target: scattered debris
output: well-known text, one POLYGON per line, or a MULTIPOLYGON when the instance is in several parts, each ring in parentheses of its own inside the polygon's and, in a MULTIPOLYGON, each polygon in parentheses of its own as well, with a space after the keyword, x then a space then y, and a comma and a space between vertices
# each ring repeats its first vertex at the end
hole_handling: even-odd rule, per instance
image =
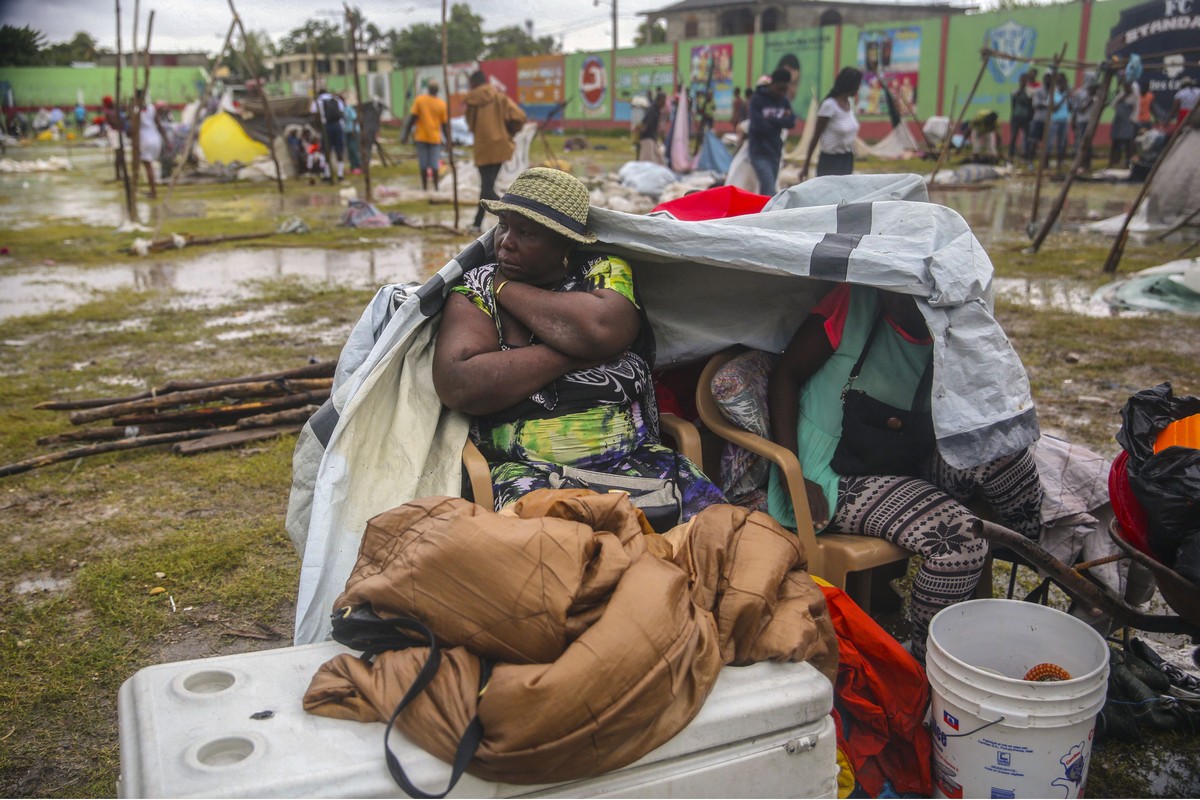
POLYGON ((170 443, 175 454, 188 455, 296 433, 330 395, 336 362, 328 361, 280 372, 211 381, 175 381, 133 397, 41 402, 35 409, 67 411, 74 426, 109 419, 112 425, 86 428, 38 439, 40 445, 87 442, 70 449, 40 455, 0 467, 0 477, 17 474, 42 466, 96 454, 170 443))

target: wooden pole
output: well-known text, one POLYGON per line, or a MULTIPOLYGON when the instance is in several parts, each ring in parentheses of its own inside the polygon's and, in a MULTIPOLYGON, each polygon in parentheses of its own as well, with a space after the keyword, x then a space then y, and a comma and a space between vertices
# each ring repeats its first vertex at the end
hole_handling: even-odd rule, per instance
POLYGON ((138 74, 139 68, 138 26, 140 11, 140 0, 134 0, 133 40, 131 51, 132 60, 133 96, 131 128, 131 153, 132 159, 131 190, 136 210, 136 199, 139 180, 140 160, 140 138, 141 104, 144 100, 144 96, 139 100, 138 74))
POLYGON ((69 415, 70 423, 77 425, 156 409, 176 407, 186 404, 216 400, 264 396, 276 396, 329 389, 332 383, 327 379, 295 379, 249 383, 203 388, 174 393, 163 397, 155 397, 77 411, 69 415))
POLYGON ((1103 269, 1107 273, 1115 273, 1123 251, 1128 235, 1128 227, 1138 208, 1148 192, 1154 177, 1180 136, 1181 132, 1186 128, 1190 128, 1197 118, 1197 109, 1200 109, 1200 103, 1196 103, 1185 118, 1177 125, 1143 183, 1141 188, 1132 205, 1117 236, 1103 269))
POLYGON ((1161 233, 1156 237, 1156 241, 1161 241, 1171 234, 1189 225, 1200 213, 1200 207, 1197 207, 1196 209, 1176 223, 1161 233))
POLYGON ((202 120, 202 115, 207 105, 215 82, 214 75, 225 57, 225 53, 229 49, 236 27, 235 21, 230 26, 222 46, 211 68, 204 91, 200 99, 185 143, 173 169, 171 179, 161 204, 161 208, 153 238, 158 238, 167 206, 180 175, 197 141, 202 120))
POLYGON ((981 53, 981 66, 974 83, 966 98, 955 123, 947 132, 930 178, 931 183, 936 176, 947 154, 953 135, 958 129, 976 92, 986 70, 990 58, 985 51, 981 53))
MULTIPOLYGON (((1044 127, 1042 139, 1039 143, 1040 152, 1038 158, 1030 220, 1030 225, 1035 224, 1038 216, 1038 209, 1040 201, 1040 192, 1043 174, 1048 162, 1050 123, 1050 117, 1053 109, 1048 108, 1046 123, 1044 127)), ((1064 43, 1062 51, 1054 57, 1050 71, 1051 75, 1050 82, 1053 83, 1058 72, 1059 66, 1065 54, 1067 45, 1064 43)), ((1047 96, 1052 104, 1054 88, 1052 84, 1047 89, 1047 96)))
MULTIPOLYGON (((449 105, 451 94, 451 89, 448 78, 448 49, 447 26, 447 0, 442 0, 442 61, 443 83, 445 87, 447 104, 449 105)), ((451 136, 451 140, 446 143, 447 157, 451 169, 452 187, 452 193, 454 212, 454 229, 458 229, 460 224, 457 173, 453 148, 453 141, 451 136)))
MULTIPOLYGON (((361 159, 366 150, 363 146, 364 139, 363 134, 364 127, 362 110, 364 106, 357 60, 358 42, 358 26, 347 3, 343 3, 347 22, 350 29, 351 58, 357 106, 357 127, 356 136, 358 140, 358 147, 361 159)), ((366 202, 372 202, 372 189, 370 171, 369 156, 363 162, 364 190, 366 202)))
POLYGON ((124 57, 121 41, 121 25, 120 0, 116 0, 116 32, 117 64, 114 108, 118 134, 118 146, 116 156, 119 176, 123 179, 125 196, 125 206, 127 217, 131 222, 137 222, 137 212, 125 154, 125 136, 124 127, 121 121, 121 79, 124 57))
MULTIPOLYGON (((273 111, 261 80, 258 84, 259 93, 261 97, 268 126, 268 133, 271 139, 270 152, 276 175, 278 192, 282 195, 284 191, 284 185, 276 150, 276 141, 278 134, 273 111)), ((244 46, 248 39, 246 31, 232 0, 227 0, 235 23, 241 34, 244 46)), ((244 53, 238 53, 238 57, 243 67, 248 74, 253 74, 255 78, 259 78, 257 71, 250 64, 244 53)))
POLYGON ((1089 116, 1088 124, 1081 142, 1077 142, 1076 153, 1067 176, 1064 181, 1059 194, 1048 215, 1034 239, 1030 249, 1036 254, 1061 212, 1070 189, 1089 149, 1098 125, 1100 117, 1107 103, 1109 87, 1115 71, 1107 64, 1101 67, 1104 75, 1103 82, 1093 103, 1089 116))

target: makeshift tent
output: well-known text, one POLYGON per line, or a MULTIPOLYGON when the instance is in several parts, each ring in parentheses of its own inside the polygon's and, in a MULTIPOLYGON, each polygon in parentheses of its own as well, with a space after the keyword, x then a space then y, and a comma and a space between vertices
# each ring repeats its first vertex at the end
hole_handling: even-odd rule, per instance
POLYGON ((873 145, 868 144, 860 138, 856 138, 854 148, 856 157, 870 157, 888 160, 916 157, 921 155, 926 149, 923 139, 914 134, 915 122, 902 122, 897 125, 882 139, 873 145))
MULTIPOLYGON (((1135 232, 1146 232, 1165 229, 1178 223, 1200 208, 1200 129, 1190 128, 1181 131, 1173 146, 1163 157, 1164 161, 1155 174, 1144 201, 1139 207, 1130 223, 1129 230, 1135 232)), ((1125 213, 1084 226, 1088 230, 1117 236, 1126 217, 1125 213)))
POLYGON ((732 157, 719 138, 710 129, 705 131, 703 139, 701 149, 693 163, 693 169, 710 171, 720 176, 725 176, 731 164, 732 157))
POLYGON ((208 162, 230 164, 236 162, 248 164, 259 158, 270 156, 267 146, 250 137, 236 118, 223 110, 205 118, 201 124, 198 141, 199 148, 208 162))
MULTIPOLYGON (((655 369, 694 363, 734 343, 780 352, 830 281, 869 284, 916 296, 934 341, 934 422, 941 453, 952 466, 978 464, 1031 445, 1039 436, 1027 374, 990 310, 992 264, 958 212, 930 201, 920 175, 862 175, 815 178, 775 196, 761 213, 710 221, 683 221, 663 216, 639 216, 592 207, 588 226, 600 237, 594 248, 624 257, 631 263, 656 341, 655 369)), ((447 293, 465 270, 493 260, 491 232, 482 235, 420 288, 386 286, 379 291, 351 333, 339 359, 332 398, 308 421, 297 443, 287 525, 290 537, 303 555, 295 630, 297 644, 327 637, 330 611, 354 564, 366 519, 422 495, 458 495, 461 483, 461 454, 470 423, 466 415, 443 408, 431 379, 434 339, 447 293)))

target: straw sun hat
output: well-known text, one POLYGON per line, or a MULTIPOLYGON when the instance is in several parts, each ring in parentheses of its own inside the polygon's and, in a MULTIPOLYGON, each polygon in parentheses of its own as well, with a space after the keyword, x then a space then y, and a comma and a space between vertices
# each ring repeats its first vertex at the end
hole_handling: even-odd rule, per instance
POLYGON ((544 167, 531 167, 522 172, 499 200, 480 200, 481 204, 494 215, 503 211, 517 213, 574 241, 582 243, 594 243, 598 237, 586 227, 589 205, 589 193, 583 183, 566 172, 544 167))

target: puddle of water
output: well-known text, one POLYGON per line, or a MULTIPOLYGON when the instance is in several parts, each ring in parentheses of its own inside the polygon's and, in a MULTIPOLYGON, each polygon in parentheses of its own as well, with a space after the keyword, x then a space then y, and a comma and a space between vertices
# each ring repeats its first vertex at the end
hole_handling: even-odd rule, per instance
MULTIPOLYGON (((296 279, 309 284, 373 290, 387 283, 423 282, 462 249, 459 243, 429 243, 413 237, 386 248, 354 251, 328 250, 313 248, 256 248, 210 253, 189 261, 164 263, 149 261, 105 268, 42 267, 0 277, 0 318, 68 310, 110 291, 160 292, 170 306, 186 308, 214 307, 254 295, 253 280, 296 279)), ((250 324, 233 320, 225 324, 250 324)))
POLYGON ((60 591, 67 588, 70 584, 70 580, 48 577, 41 577, 43 578, 24 579, 16 583, 13 589, 14 594, 22 595, 43 592, 60 591))
POLYGON ((1131 317, 1146 316, 1146 312, 1114 308, 1094 289, 1084 283, 1063 279, 998 278, 992 279, 996 296, 1017 304, 1041 310, 1067 311, 1088 317, 1131 317))
MULTIPOLYGON (((1029 244, 1028 229, 1034 196, 1034 182, 1031 177, 996 181, 990 188, 966 189, 931 189, 931 200, 953 208, 966 220, 981 243, 986 247, 998 244, 1029 244)), ((1139 188, 1136 184, 1119 184, 1076 182, 1072 186, 1056 224, 1058 230, 1073 230, 1085 223, 1124 213, 1132 202, 1139 188)), ((1043 181, 1039 201, 1039 219, 1043 219, 1049 212, 1061 188, 1061 184, 1043 181)))

